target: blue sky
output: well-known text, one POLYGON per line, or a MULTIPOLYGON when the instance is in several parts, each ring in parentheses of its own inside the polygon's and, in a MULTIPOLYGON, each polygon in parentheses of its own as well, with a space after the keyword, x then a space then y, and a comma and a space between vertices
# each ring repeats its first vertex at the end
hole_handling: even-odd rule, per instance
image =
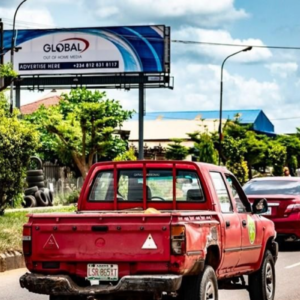
MULTIPOLYGON (((20 9, 17 19, 18 28, 80 27, 99 26, 148 24, 164 24, 172 27, 172 39, 251 45, 263 45, 300 47, 300 26, 299 22, 300 0, 283 1, 279 0, 250 1, 240 0, 142 0, 76 0, 27 0, 20 9)), ((275 131, 279 133, 293 133, 300 124, 300 97, 299 58, 300 50, 289 50, 254 48, 252 51, 240 54, 228 60, 224 68, 224 109, 262 109, 275 125, 275 131)), ((146 95, 146 111, 201 110, 219 109, 220 75, 220 66, 226 56, 243 48, 236 47, 193 45, 171 43, 172 59, 172 74, 175 78, 175 90, 147 90, 146 95)), ((138 110, 138 92, 133 90, 129 92, 109 90, 107 96, 120 100, 124 107, 138 110)), ((20 1, 12 0, 0 0, 0 15, 5 23, 5 28, 10 29, 14 11, 20 1)), ((22 104, 41 98, 42 94, 24 92, 22 96, 22 104)))

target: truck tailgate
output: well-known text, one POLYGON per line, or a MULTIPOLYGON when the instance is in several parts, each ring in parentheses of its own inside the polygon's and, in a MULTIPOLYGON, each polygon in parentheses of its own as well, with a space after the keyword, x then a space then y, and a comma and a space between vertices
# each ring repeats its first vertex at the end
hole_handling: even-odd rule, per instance
POLYGON ((29 221, 32 225, 32 261, 47 261, 74 262, 113 262, 164 261, 168 261, 170 257, 170 232, 171 214, 167 213, 158 214, 126 213, 121 214, 115 213, 96 213, 48 215, 31 215, 29 221))

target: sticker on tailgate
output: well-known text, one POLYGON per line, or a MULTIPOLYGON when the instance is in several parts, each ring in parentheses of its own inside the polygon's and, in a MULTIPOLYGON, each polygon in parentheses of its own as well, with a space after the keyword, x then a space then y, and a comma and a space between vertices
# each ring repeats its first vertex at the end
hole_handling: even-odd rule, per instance
POLYGON ((151 234, 149 234, 147 238, 142 247, 142 249, 157 249, 157 247, 155 243, 154 239, 153 239, 151 234))
POLYGON ((54 250, 59 249, 59 246, 53 234, 52 233, 46 242, 43 248, 43 249, 48 250, 54 250))

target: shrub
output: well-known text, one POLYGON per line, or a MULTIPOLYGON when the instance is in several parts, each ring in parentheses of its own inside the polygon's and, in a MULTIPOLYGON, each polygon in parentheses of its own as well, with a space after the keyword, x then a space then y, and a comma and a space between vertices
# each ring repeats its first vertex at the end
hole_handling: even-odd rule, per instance
POLYGON ((23 192, 26 173, 26 167, 29 161, 30 157, 34 152, 37 147, 38 133, 30 126, 24 125, 22 120, 18 119, 18 112, 16 109, 11 116, 8 111, 8 106, 6 102, 0 99, 0 178, 0 215, 4 215, 4 210, 10 205, 14 206, 15 204, 19 202, 20 196, 23 192))

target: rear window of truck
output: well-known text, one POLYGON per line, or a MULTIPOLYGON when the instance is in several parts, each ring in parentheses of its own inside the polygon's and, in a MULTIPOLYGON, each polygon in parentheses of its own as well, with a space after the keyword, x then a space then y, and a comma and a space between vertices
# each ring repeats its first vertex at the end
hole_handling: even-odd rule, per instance
MULTIPOLYGON (((177 170, 175 182, 173 179, 173 173, 172 169, 148 169, 146 173, 146 193, 147 201, 173 201, 173 184, 176 183, 175 191, 176 197, 176 201, 201 202, 205 201, 204 193, 203 193, 199 177, 195 171, 185 170, 177 170)), ((144 178, 142 169, 124 169, 118 171, 117 186, 117 201, 142 202, 143 200, 143 188, 144 178)), ((113 201, 114 197, 114 178, 112 170, 105 170, 98 173, 93 183, 89 197, 89 201, 113 201)))

